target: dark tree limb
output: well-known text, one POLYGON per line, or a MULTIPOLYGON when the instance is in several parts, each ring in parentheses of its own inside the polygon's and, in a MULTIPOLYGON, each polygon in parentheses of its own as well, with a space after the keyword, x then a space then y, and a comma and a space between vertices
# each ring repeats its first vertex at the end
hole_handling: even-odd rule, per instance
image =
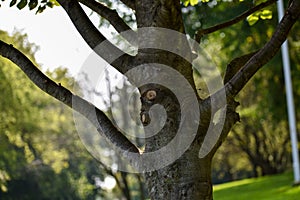
POLYGON ((238 105, 238 103, 232 100, 233 101, 229 102, 227 107, 225 120, 224 123, 214 125, 216 126, 220 126, 222 127, 222 131, 218 140, 208 155, 213 156, 217 150, 222 144, 225 140, 232 127, 236 124, 236 122, 240 121, 240 117, 238 113, 235 112, 235 110, 238 105))
POLYGON ((74 0, 58 0, 58 3, 64 8, 71 20, 74 25, 83 38, 92 49, 102 58, 109 63, 121 73, 125 73, 128 69, 127 69, 129 61, 132 59, 132 56, 126 54, 114 45, 108 41, 106 39, 98 30, 89 19, 80 5, 78 1, 74 0), (96 47, 101 44, 101 49, 96 47), (122 55, 119 59, 115 59, 122 55))
POLYGON ((222 103, 218 100, 223 94, 225 89, 227 101, 233 99, 241 90, 255 73, 263 66, 274 57, 277 52, 279 51, 281 46, 286 39, 289 32, 292 27, 297 21, 300 15, 300 1, 294 0, 291 4, 283 18, 280 22, 275 31, 271 39, 255 54, 249 60, 225 85, 224 88, 218 91, 206 99, 202 103, 202 110, 209 110, 212 103, 217 107, 222 107, 222 103))
POLYGON ((93 0, 79 0, 79 2, 83 4, 92 10, 97 13, 102 17, 109 21, 112 26, 120 33, 131 29, 123 20, 118 14, 116 11, 109 8, 103 4, 97 1, 93 0))
POLYGON ((248 61, 243 68, 241 68, 229 82, 225 85, 226 95, 233 97, 237 95, 250 79, 261 67, 271 60, 280 49, 282 44, 286 39, 289 32, 292 27, 297 21, 300 15, 300 1, 294 0, 291 4, 283 18, 280 22, 275 31, 275 32, 269 42, 268 42, 248 61))
POLYGON ((199 43, 202 37, 205 35, 212 33, 216 31, 230 26, 239 22, 243 20, 247 17, 255 12, 260 10, 276 2, 278 0, 269 0, 267 1, 262 3, 252 8, 238 16, 226 22, 210 27, 206 29, 201 29, 196 32, 195 36, 195 40, 199 43))
POLYGON ((128 7, 132 9, 133 10, 135 10, 135 0, 119 0, 128 7))
POLYGON ((71 108, 75 110, 81 114, 85 117, 97 128, 98 132, 111 142, 117 149, 126 152, 130 152, 139 153, 138 148, 134 145, 115 127, 104 113, 93 105, 80 97, 74 94, 70 91, 64 87, 59 84, 57 84, 40 71, 25 55, 11 45, 9 45, 4 42, 0 40, 0 55, 10 60, 16 64, 27 76, 30 80, 42 90, 53 97, 62 102, 71 108))
POLYGON ((122 191, 123 189, 123 194, 124 194, 127 200, 131 200, 130 190, 129 185, 127 179, 127 173, 122 171, 120 172, 121 176, 120 178, 121 178, 123 184, 122 191))

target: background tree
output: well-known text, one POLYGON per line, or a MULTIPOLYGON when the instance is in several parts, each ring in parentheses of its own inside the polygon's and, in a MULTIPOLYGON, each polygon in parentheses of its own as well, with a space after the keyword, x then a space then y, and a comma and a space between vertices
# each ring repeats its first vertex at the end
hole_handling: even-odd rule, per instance
MULTIPOLYGON (((15 199, 22 198, 26 199, 39 198, 58 198, 63 195, 66 198, 78 199, 86 197, 84 193, 93 185, 86 182, 81 186, 76 178, 67 170, 69 167, 69 158, 71 161, 71 152, 79 150, 73 147, 76 136, 70 119, 71 115, 70 110, 66 111, 57 101, 54 101, 36 89, 35 85, 27 81, 25 77, 14 68, 12 63, 1 58, 1 72, 2 76, 1 80, 2 94, 7 94, 6 98, 1 98, 1 105, 4 105, 1 109, 1 171, 6 175, 7 179, 2 184, 1 196, 6 199, 15 199), (81 187, 83 192, 82 194, 76 193, 76 186, 81 187), (52 122, 51 124, 41 123, 47 121, 52 122), (78 184, 72 185, 76 180, 78 184), (40 124, 35 122, 41 120, 40 124), (16 80, 11 83, 11 79, 16 80), (64 142, 65 146, 61 147, 64 142)), ((13 37, 9 37, 5 32, 1 32, 1 39, 8 42, 13 43, 35 62, 33 55, 36 48, 33 44, 28 43, 26 36, 16 33, 13 37)), ((63 74, 64 80, 59 80, 69 85, 70 78, 67 77, 66 71, 58 69, 53 75, 63 74)), ((75 167, 74 171, 79 171, 75 167)))
MULTIPOLYGON (((223 89, 203 99, 198 96, 199 109, 201 113, 201 119, 198 123, 198 130, 192 143, 179 159, 164 168, 144 173, 150 197, 154 199, 176 198, 181 199, 212 199, 211 161, 216 151, 225 139, 229 131, 236 122, 240 120, 239 115, 235 111, 238 104, 234 99, 254 74, 276 54, 292 27, 299 17, 300 2, 295 0, 290 2, 287 12, 279 25, 274 31, 271 38, 255 53, 239 58, 237 63, 235 59, 228 65, 225 76, 225 85, 223 89), (204 139, 210 126, 214 128, 222 127, 221 135, 212 149, 207 155, 199 156, 199 149, 207 144, 204 139), (223 105, 218 101, 222 92, 226 92, 226 116, 224 124, 212 123, 210 119, 216 115, 223 105), (211 112, 211 106, 218 107, 211 112)), ((81 35, 92 49, 105 60, 109 62, 117 54, 122 55, 110 65, 123 74, 139 65, 144 64, 150 69, 149 63, 159 63, 172 67, 188 80, 195 93, 198 92, 194 83, 194 76, 191 64, 177 55, 155 49, 147 49, 139 48, 136 55, 123 54, 116 46, 108 42, 104 48, 95 48, 106 39, 92 24, 76 0, 58 0, 59 4, 64 8, 73 23, 81 35)), ((61 85, 55 83, 38 70, 31 61, 15 48, 1 41, 0 46, 0 54, 16 63, 36 85, 46 92, 80 113, 93 123, 99 132, 117 147, 117 151, 134 153, 139 154, 139 149, 113 125, 103 112, 93 106, 61 85), (97 120, 90 115, 91 110, 96 110, 97 120), (72 98, 79 102, 75 108, 72 102, 72 98)), ((153 104, 159 104, 165 108, 167 116, 165 126, 154 136, 145 140, 145 152, 151 152, 165 146, 175 135, 179 124, 192 119, 180 120, 180 106, 178 101, 170 90, 158 84, 149 84, 138 88, 141 95, 142 110, 141 117, 146 127, 145 116, 153 104), (156 95, 149 96, 149 92, 156 95)), ((134 11, 138 28, 147 27, 162 27, 182 33, 186 33, 182 18, 181 5, 179 1, 149 0, 141 1, 121 0, 125 5, 134 11)), ((253 23, 259 17, 251 15, 255 12, 275 2, 270 0, 257 5, 249 4, 251 8, 245 13, 226 23, 210 28, 198 30, 195 36, 198 42, 204 35, 235 24, 248 16, 248 22, 253 23)), ((120 32, 130 29, 115 12, 94 1, 89 1, 93 3, 89 7, 106 19, 120 32)), ((137 38, 141 47, 147 40, 158 41, 168 41, 169 37, 165 37, 151 33, 150 35, 132 35, 137 38)), ((175 42, 169 42, 176 49, 187 49, 187 40, 183 39, 175 42)), ((188 61, 193 59, 193 51, 191 49, 185 53, 188 61)), ((154 71, 150 74, 146 72, 142 76, 154 77, 159 73, 154 71)), ((187 105, 195 103, 186 98, 187 105)), ((213 7, 217 2, 210 3, 206 5, 213 7)), ((192 5, 199 1, 187 1, 192 5)), ((263 18, 265 13, 261 12, 258 16, 263 18)), ((187 136, 194 134, 193 132, 187 132, 187 136)), ((128 157, 129 161, 136 162, 128 157)), ((23 5, 17 4, 21 9, 23 5)), ((129 42, 133 38, 127 38, 129 42)))
MULTIPOLYGON (((1 67, 0 72, 1 78, 0 85, 1 89, 0 110, 1 123, 0 134, 0 187, 1 185, 0 195, 1 199, 92 199, 98 197, 109 199, 117 198, 132 199, 141 196, 140 191, 140 177, 133 175, 129 177, 122 176, 120 172, 115 172, 105 166, 90 156, 83 146, 77 135, 73 122, 73 116, 72 111, 36 88, 36 86, 27 80, 25 76, 16 69, 11 62, 1 58, 0 63, 1 67), (113 190, 112 194, 105 184, 105 180, 108 176, 115 179, 117 183, 113 190), (16 81, 11 82, 12 79, 16 81)), ((0 35, 1 40, 12 43, 26 54, 35 64, 34 51, 37 47, 27 41, 27 36, 17 32, 10 36, 1 30, 0 35)), ((74 79, 69 76, 67 70, 62 68, 57 68, 54 72, 47 71, 46 74, 62 84, 72 88, 74 84, 74 79)))

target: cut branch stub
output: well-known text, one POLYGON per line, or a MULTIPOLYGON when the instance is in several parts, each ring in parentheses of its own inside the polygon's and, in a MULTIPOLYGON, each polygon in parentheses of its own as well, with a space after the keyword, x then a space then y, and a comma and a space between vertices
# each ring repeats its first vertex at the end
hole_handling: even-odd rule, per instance
POLYGON ((146 96, 147 100, 152 101, 156 98, 156 91, 154 90, 148 90, 146 94, 146 96))
POLYGON ((151 121, 149 113, 150 107, 155 104, 154 100, 156 99, 157 95, 157 94, 156 90, 152 89, 149 89, 142 93, 141 101, 142 105, 141 114, 140 112, 140 117, 141 121, 144 126, 147 126, 151 121))

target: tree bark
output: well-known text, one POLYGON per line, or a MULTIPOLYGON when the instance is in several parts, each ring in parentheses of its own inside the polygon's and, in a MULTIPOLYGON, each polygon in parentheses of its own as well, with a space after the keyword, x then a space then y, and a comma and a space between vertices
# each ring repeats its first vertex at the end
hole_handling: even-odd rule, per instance
MULTIPOLYGON (((188 148, 181 157, 176 160, 175 162, 165 167, 149 172, 145 172, 145 178, 149 194, 151 198, 156 200, 165 199, 175 199, 208 200, 212 199, 211 163, 212 153, 205 158, 199 159, 199 150, 202 144, 204 137, 199 137, 202 139, 196 139, 188 148)), ((165 122, 163 127, 158 133, 153 136, 146 138, 146 143, 145 152, 154 152, 166 146, 176 135, 182 119, 186 119, 182 115, 180 103, 172 91, 160 85, 153 84, 149 84, 139 88, 141 95, 142 108, 141 111, 141 120, 146 128, 152 121, 165 122), (151 115, 151 108, 156 105, 160 105, 163 106, 166 112, 166 119, 161 116, 156 116, 155 113, 151 115)), ((174 62, 176 61, 176 66, 179 66, 184 69, 185 68, 190 67, 187 63, 181 62, 172 55, 162 53, 156 56, 148 51, 146 53, 149 58, 145 58, 142 60, 153 60, 155 58, 159 58, 156 63, 163 61, 170 61, 167 66, 174 66, 174 62)), ((207 123, 205 119, 201 125, 202 127, 197 135, 201 136, 205 135, 209 122, 207 123)), ((175 156, 176 152, 182 145, 181 141, 177 141, 177 145, 174 149, 174 154, 165 155, 166 159, 169 159, 175 156)), ((162 74, 153 72, 152 74, 143 75, 153 77, 158 74, 162 74)), ((190 135, 194 132, 186 132, 185 135, 190 135)), ((153 133, 146 131, 146 137, 148 133, 150 135, 153 133)), ((161 160, 153 160, 153 162, 161 162, 161 160)))
POLYGON ((209 200, 213 199, 212 194, 211 167, 211 159, 209 158, 199 159, 198 154, 198 150, 194 151, 191 150, 186 152, 183 156, 171 165, 153 172, 146 173, 146 182, 151 199, 167 199, 196 200, 209 200))

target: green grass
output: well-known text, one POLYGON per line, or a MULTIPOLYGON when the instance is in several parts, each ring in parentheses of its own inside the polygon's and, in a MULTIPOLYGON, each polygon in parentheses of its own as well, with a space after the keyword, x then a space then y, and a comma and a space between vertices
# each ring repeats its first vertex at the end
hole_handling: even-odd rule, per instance
POLYGON ((218 185, 214 185, 214 200, 300 200, 300 186, 292 187, 293 179, 293 173, 285 173, 279 175, 269 176, 258 178, 246 179, 218 185))

